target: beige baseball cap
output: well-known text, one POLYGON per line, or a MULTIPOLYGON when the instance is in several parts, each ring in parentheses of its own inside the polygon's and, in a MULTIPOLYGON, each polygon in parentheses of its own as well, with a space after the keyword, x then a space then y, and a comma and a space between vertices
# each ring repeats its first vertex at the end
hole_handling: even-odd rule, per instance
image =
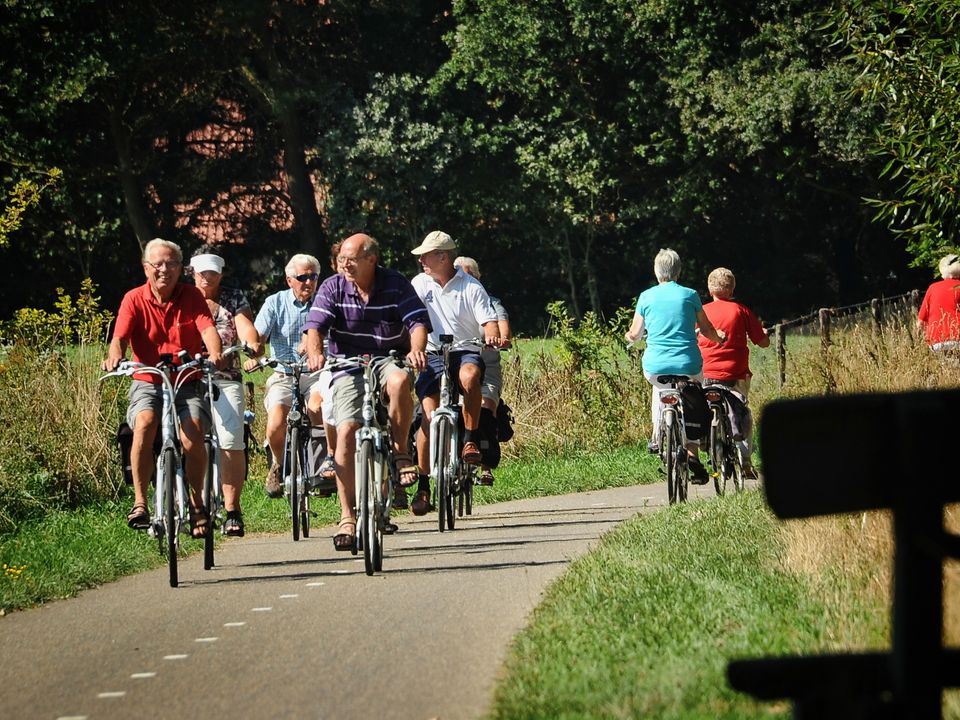
POLYGON ((451 237, 447 233, 440 231, 433 231, 428 233, 421 244, 412 250, 412 254, 417 255, 421 255, 438 250, 455 250, 457 246, 451 237))

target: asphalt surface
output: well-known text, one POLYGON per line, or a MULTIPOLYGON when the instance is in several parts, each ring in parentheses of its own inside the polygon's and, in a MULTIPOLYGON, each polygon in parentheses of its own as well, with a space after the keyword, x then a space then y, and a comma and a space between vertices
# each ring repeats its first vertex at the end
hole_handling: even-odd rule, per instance
MULTIPOLYGON (((227 718, 277 718, 454 720, 480 718, 487 709, 512 638, 523 626, 550 582, 616 524, 640 512, 656 510, 667 502, 664 483, 480 506, 453 531, 437 532, 436 515, 399 517, 400 533, 385 538, 384 572, 367 577, 361 557, 333 550, 333 527, 315 528, 312 537, 294 543, 289 535, 230 539, 218 548, 216 568, 204 572, 200 553, 180 561, 180 588, 169 588, 166 566, 87 591, 77 597, 0 618, 0 718, 191 718, 212 715, 227 718)), ((691 496, 713 496, 712 486, 691 487, 691 496)))

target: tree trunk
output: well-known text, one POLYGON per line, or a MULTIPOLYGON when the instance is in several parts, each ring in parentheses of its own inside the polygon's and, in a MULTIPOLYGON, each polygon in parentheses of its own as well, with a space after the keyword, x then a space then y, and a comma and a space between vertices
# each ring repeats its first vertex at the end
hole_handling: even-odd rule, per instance
POLYGON ((584 268, 586 272, 587 282, 587 287, 591 308, 599 316, 601 307, 596 273, 591 260, 592 249, 592 245, 595 238, 593 230, 588 232, 585 242, 584 257, 584 268))
POLYGON ((124 197, 127 216, 139 246, 141 255, 146 243, 156 235, 155 229, 145 202, 140 182, 133 169, 130 147, 130 133, 123 120, 120 110, 114 106, 108 106, 109 127, 117 157, 117 174, 124 197))
POLYGON ((563 266, 566 271, 567 278, 570 289, 570 295, 573 314, 578 319, 582 316, 580 310, 578 292, 574 270, 573 255, 568 231, 564 228, 561 232, 562 236, 562 243, 563 255, 562 262, 563 266))
POLYGON ((283 140, 283 164, 292 206, 302 239, 302 246, 306 252, 321 258, 327 254, 324 248, 325 234, 317 208, 315 195, 306 160, 301 123, 296 108, 290 105, 275 108, 275 113, 283 140))

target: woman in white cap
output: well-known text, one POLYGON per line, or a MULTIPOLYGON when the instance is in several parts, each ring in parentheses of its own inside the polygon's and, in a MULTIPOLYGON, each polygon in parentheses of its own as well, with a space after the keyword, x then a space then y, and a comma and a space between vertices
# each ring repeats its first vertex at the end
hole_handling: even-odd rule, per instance
MULTIPOLYGON (((220 465, 226 514, 224 535, 242 537, 244 533, 244 525, 240 506, 240 501, 246 470, 244 451, 244 416, 245 402, 238 355, 232 355, 226 367, 217 374, 215 382, 221 392, 214 404, 214 421, 221 452, 220 465)), ((259 336, 254 326, 252 310, 243 290, 221 287, 224 258, 202 247, 191 259, 190 264, 196 285, 206 300, 224 348, 230 347, 240 340, 249 345, 254 352, 259 352, 259 336)))

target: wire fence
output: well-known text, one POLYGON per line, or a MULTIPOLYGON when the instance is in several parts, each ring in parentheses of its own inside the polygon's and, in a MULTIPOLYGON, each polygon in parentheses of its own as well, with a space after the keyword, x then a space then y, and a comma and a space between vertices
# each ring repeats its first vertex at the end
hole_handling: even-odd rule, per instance
POLYGON ((776 349, 778 386, 781 390, 785 382, 787 365, 786 340, 788 333, 810 336, 819 335, 823 352, 830 347, 832 331, 864 324, 866 320, 878 334, 886 327, 902 327, 912 336, 914 320, 921 302, 921 292, 915 289, 903 294, 885 298, 874 298, 867 301, 840 307, 823 308, 803 316, 778 323, 773 327, 774 345, 776 349))

